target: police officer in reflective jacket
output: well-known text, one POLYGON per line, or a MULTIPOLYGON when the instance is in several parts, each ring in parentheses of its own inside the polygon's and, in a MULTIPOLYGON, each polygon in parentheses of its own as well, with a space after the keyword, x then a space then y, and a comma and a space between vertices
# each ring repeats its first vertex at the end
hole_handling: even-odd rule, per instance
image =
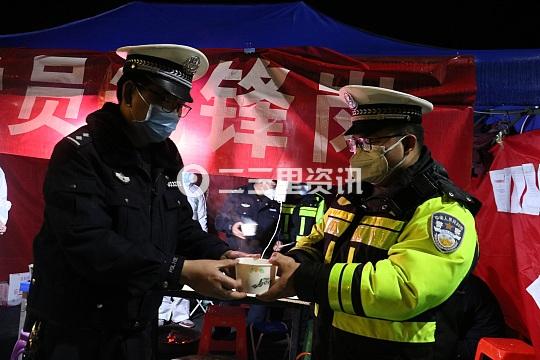
POLYGON ((208 68, 208 60, 202 52, 188 46, 159 44, 122 47, 117 52, 126 59, 117 90, 118 104, 108 103, 87 117, 87 124, 61 140, 54 148, 44 185, 45 209, 44 223, 33 244, 34 268, 28 301, 26 330, 32 330, 25 357, 34 359, 149 360, 156 357, 152 331, 157 323, 157 314, 164 290, 173 290, 187 284, 200 293, 227 300, 241 298, 247 294, 231 291, 239 284, 224 273, 234 267, 235 257, 247 255, 232 250, 220 239, 204 232, 196 221, 192 220, 192 209, 177 185, 177 176, 183 164, 175 144, 168 138, 181 118, 190 110, 192 80, 202 77, 208 68))
POLYGON ((273 253, 271 261, 278 266, 281 276, 260 299, 271 300, 285 296, 297 295, 300 299, 315 302, 315 318, 312 359, 413 359, 417 360, 448 359, 457 345, 445 333, 452 324, 441 324, 445 319, 440 316, 440 310, 472 270, 476 261, 477 245, 474 216, 480 206, 479 202, 453 184, 442 167, 433 159, 423 141, 422 115, 432 110, 432 103, 405 93, 377 87, 350 85, 339 90, 352 112, 352 126, 346 133, 351 156, 350 167, 359 170, 363 189, 337 196, 320 222, 285 255, 273 253))
POLYGON ((300 237, 308 235, 315 224, 321 221, 326 210, 326 200, 322 193, 311 191, 311 186, 306 183, 300 183, 296 184, 291 184, 291 188, 286 197, 285 201, 282 205, 279 238, 275 243, 273 247, 273 251, 286 252, 292 248, 300 237))

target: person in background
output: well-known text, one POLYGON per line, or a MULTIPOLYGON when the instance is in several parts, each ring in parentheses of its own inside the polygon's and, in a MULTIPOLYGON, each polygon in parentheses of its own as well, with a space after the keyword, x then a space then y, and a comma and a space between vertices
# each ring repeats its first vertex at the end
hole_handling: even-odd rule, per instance
POLYGON ((207 209, 206 198, 205 194, 202 190, 197 184, 197 176, 195 173, 184 171, 182 174, 182 179, 184 191, 187 198, 192 208, 193 212, 193 220, 198 221, 201 227, 204 231, 208 232, 207 215, 207 209))
POLYGON ((4 172, 0 166, 0 235, 4 235, 7 230, 8 213, 11 207, 11 203, 7 197, 7 184, 4 172))
POLYGON ((45 211, 43 224, 33 243, 34 267, 28 298, 26 331, 31 331, 25 356, 36 360, 59 359, 82 360, 151 360, 156 358, 158 311, 164 291, 179 289, 185 284, 204 295, 225 300, 242 299, 247 294, 233 290, 241 283, 226 274, 234 271, 235 258, 249 255, 232 249, 216 236, 204 232, 195 220, 188 201, 175 180, 183 165, 177 147, 169 137, 179 122, 190 111, 192 81, 204 75, 209 65, 205 54, 191 47, 171 44, 149 44, 119 48, 116 53, 125 58, 123 73, 117 84, 118 103, 105 103, 102 108, 88 115, 87 124, 60 140, 53 150, 44 184, 45 211))
MULTIPOLYGON (((278 202, 274 200, 276 181, 267 179, 256 179, 230 193, 225 200, 222 207, 217 213, 215 220, 216 231, 223 231, 226 235, 226 241, 231 248, 246 252, 261 254, 277 232, 280 206, 278 202), (254 234, 246 234, 244 224, 256 224, 254 234)), ((246 321, 248 325, 266 320, 268 306, 254 304, 249 307, 246 321)), ((230 329, 219 327, 214 333, 214 338, 226 338, 230 336, 230 329)), ((267 258, 272 251, 269 247, 267 251, 267 258)))
POLYGON ((226 198, 221 209, 217 212, 215 220, 215 227, 217 231, 223 231, 226 235, 226 242, 234 249, 252 253, 261 253, 267 245, 276 231, 277 223, 279 215, 279 203, 274 200, 276 181, 265 179, 256 179, 230 193, 226 198), (242 227, 245 224, 253 224, 255 229, 255 233, 246 235, 242 227))
POLYGON ((456 332, 448 318, 448 311, 460 312, 457 308, 444 309, 446 317, 440 314, 446 302, 458 289, 477 261, 478 245, 474 217, 480 207, 480 202, 452 183, 443 167, 433 160, 423 140, 422 116, 434 107, 429 101, 405 93, 378 87, 348 85, 339 90, 352 112, 352 125, 345 134, 351 155, 350 166, 362 181, 361 188, 337 196, 319 223, 314 226, 310 234, 298 240, 295 247, 285 255, 275 252, 269 260, 278 267, 279 277, 266 293, 257 297, 268 302, 283 297, 297 295, 300 299, 315 303, 316 316, 313 333, 312 360, 356 359, 361 358, 384 360, 404 359, 427 360, 451 360, 455 343, 447 335, 456 332))
MULTIPOLYGON (((161 304, 159 308, 159 324, 162 325, 170 322, 185 327, 191 328, 195 326, 194 322, 189 319, 190 315, 190 300, 179 297, 169 296, 164 296, 161 304)), ((203 192, 197 184, 197 175, 186 171, 182 171, 182 182, 183 190, 193 210, 193 215, 192 219, 198 221, 202 229, 206 232, 208 231, 207 224, 206 198, 203 192)))
POLYGON ((504 317, 497 299, 485 282, 480 278, 473 274, 469 274, 454 293, 446 302, 443 306, 441 313, 446 317, 442 325, 451 324, 445 329, 440 330, 446 335, 446 341, 455 344, 452 348, 454 354, 451 359, 462 360, 474 360, 478 343, 481 338, 486 337, 507 337, 507 328, 504 317))
POLYGON ((276 241, 273 247, 273 251, 285 252, 294 246, 299 237, 309 235, 313 226, 322 220, 327 207, 325 198, 322 194, 310 192, 311 186, 306 183, 300 183, 296 184, 291 184, 291 189, 287 194, 286 199, 282 206, 282 211, 280 225, 279 240, 276 241))

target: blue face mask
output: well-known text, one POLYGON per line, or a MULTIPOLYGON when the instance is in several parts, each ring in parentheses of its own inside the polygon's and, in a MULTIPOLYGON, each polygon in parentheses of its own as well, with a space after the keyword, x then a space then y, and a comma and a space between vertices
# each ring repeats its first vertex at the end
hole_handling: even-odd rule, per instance
POLYGON ((168 138, 176 128, 180 118, 176 112, 165 112, 158 105, 150 104, 145 120, 141 124, 143 127, 151 142, 161 142, 168 138))
POLYGON ((166 140, 176 128, 179 121, 179 117, 177 111, 168 112, 163 110, 161 106, 150 104, 143 96, 137 87, 135 88, 141 98, 149 107, 145 119, 139 122, 138 123, 144 131, 147 136, 149 141, 157 143, 166 140))

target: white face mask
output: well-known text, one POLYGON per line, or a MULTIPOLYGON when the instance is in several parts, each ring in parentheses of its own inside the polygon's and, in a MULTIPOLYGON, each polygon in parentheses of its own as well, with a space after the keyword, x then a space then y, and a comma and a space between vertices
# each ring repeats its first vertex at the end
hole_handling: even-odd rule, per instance
POLYGON ((388 161, 384 155, 396 147, 407 136, 403 136, 394 144, 387 149, 381 145, 372 145, 371 151, 366 151, 359 149, 349 160, 351 168, 360 169, 361 179, 362 180, 376 185, 380 183, 403 163, 406 157, 405 155, 402 160, 392 168, 390 169, 388 161))

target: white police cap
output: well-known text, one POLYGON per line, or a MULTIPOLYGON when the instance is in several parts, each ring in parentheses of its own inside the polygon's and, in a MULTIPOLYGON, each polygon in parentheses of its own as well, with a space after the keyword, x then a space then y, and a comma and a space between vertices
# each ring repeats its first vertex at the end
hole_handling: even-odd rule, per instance
POLYGON ((147 44, 145 45, 125 46, 117 49, 116 52, 122 58, 126 59, 123 69, 125 74, 132 72, 142 72, 150 76, 152 80, 171 94, 188 102, 193 101, 189 93, 192 87, 192 81, 199 79, 207 72, 209 65, 207 57, 199 50, 188 46, 172 44, 147 44))
POLYGON ((370 86, 356 85, 348 85, 340 88, 340 95, 342 96, 352 112, 352 125, 344 135, 354 134, 362 131, 367 125, 371 128, 378 123, 382 126, 392 123, 401 122, 421 123, 422 115, 433 110, 433 104, 427 100, 405 93, 384 88, 370 86))

